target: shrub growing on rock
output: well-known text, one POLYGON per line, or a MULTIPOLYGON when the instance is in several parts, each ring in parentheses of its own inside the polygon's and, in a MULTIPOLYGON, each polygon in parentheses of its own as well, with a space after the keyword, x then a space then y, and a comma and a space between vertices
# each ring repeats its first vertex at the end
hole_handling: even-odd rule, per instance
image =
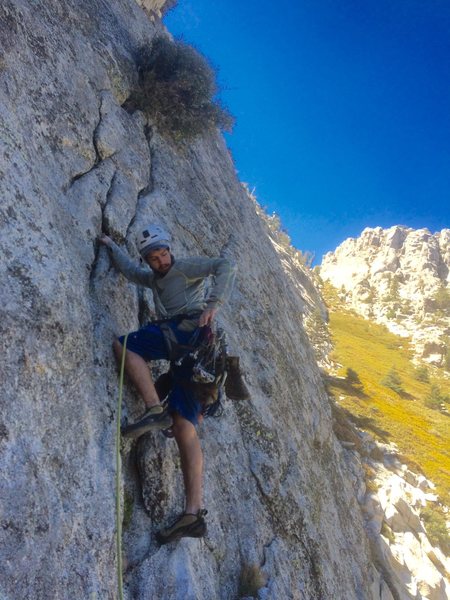
POLYGON ((240 598, 249 597, 258 598, 258 591, 266 585, 267 579, 266 575, 264 574, 259 566, 254 564, 244 564, 242 567, 239 579, 239 583, 238 594, 240 598))
POLYGON ((432 544, 439 547, 446 556, 450 555, 450 535, 446 525, 446 518, 439 509, 426 506, 421 511, 421 517, 424 522, 430 540, 432 544))
POLYGON ((139 73, 139 86, 129 98, 127 105, 140 110, 152 117, 160 130, 168 133, 177 140, 194 137, 210 129, 217 128, 228 131, 233 127, 234 119, 216 98, 217 90, 214 71, 205 58, 193 47, 181 41, 172 41, 164 36, 155 40, 150 52, 142 49, 138 57, 139 73))

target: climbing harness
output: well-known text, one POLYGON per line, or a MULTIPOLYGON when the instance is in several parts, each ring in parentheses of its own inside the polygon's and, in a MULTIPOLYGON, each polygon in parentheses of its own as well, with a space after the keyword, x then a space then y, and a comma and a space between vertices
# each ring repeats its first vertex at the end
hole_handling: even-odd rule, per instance
POLYGON ((121 494, 121 458, 120 451, 121 429, 121 415, 124 373, 126 347, 128 334, 124 337, 121 361, 117 413, 116 438, 116 541, 117 563, 117 573, 118 599, 123 600, 122 547, 122 525, 121 494))
POLYGON ((167 349, 168 355, 170 361, 176 361, 195 348, 200 335, 201 328, 196 328, 187 344, 180 344, 172 327, 174 325, 178 326, 181 322, 198 320, 202 312, 197 312, 193 313, 176 315, 174 317, 151 320, 151 324, 158 325, 164 337, 164 341, 167 349))
MULTIPOLYGON (((227 376, 226 367, 226 359, 227 349, 225 332, 220 327, 215 331, 209 326, 202 327, 196 329, 187 344, 180 344, 177 340, 175 333, 166 320, 159 323, 167 346, 171 365, 169 373, 171 380, 192 391, 202 406, 202 415, 207 416, 220 416, 222 409, 221 402, 224 396, 223 389, 227 376)), ((191 314, 189 318, 194 318, 191 314)))

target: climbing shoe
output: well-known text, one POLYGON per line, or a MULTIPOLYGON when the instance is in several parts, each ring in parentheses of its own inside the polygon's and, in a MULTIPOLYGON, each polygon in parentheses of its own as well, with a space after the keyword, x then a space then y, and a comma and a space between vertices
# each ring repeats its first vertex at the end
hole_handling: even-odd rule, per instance
POLYGON ((136 438, 148 431, 153 430, 168 429, 172 424, 172 418, 167 411, 161 405, 157 405, 150 408, 143 416, 140 420, 135 423, 122 428, 122 436, 132 438, 136 438))
POLYGON ((179 539, 183 537, 189 537, 198 538, 202 537, 206 534, 207 528, 204 518, 208 510, 202 509, 195 514, 189 513, 184 513, 179 517, 169 526, 160 530, 156 535, 157 542, 162 545, 179 539))
POLYGON ((225 382, 225 392, 227 397, 232 400, 250 400, 250 394, 243 378, 240 368, 239 361, 239 357, 235 356, 227 356, 226 361, 226 366, 227 376, 225 382))

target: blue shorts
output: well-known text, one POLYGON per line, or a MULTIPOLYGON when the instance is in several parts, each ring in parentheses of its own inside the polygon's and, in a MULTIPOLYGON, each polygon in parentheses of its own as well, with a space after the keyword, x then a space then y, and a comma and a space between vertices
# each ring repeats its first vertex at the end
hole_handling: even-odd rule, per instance
MULTIPOLYGON (((158 324, 150 324, 128 334, 126 349, 136 353, 147 361, 156 360, 169 360, 168 349, 162 332, 158 324)), ((187 372, 183 373, 179 368, 177 374, 170 392, 168 396, 168 406, 171 413, 176 412, 195 425, 198 425, 198 417, 202 411, 201 403, 196 399, 192 391, 176 380, 189 380, 191 373, 187 372)), ((168 322, 177 339, 180 344, 189 344, 193 336, 193 332, 180 331, 176 322, 168 322)), ((122 336, 117 339, 123 346, 125 336, 122 336)))

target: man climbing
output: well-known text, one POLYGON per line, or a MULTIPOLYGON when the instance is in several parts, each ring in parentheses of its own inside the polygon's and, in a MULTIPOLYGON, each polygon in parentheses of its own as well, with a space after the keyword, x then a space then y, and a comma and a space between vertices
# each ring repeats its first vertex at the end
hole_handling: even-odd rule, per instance
MULTIPOLYGON (((124 429, 122 434, 129 437, 138 437, 147 431, 171 428, 179 449, 186 496, 185 511, 172 525, 159 531, 157 535, 158 541, 163 544, 184 536, 201 537, 206 533, 205 512, 202 506, 203 455, 195 426, 202 412, 202 405, 191 388, 177 381, 173 382, 168 398, 168 409, 163 408, 146 361, 162 359, 171 360, 168 343, 168 334, 177 344, 188 345, 203 327, 211 325, 219 308, 229 298, 237 269, 227 259, 201 257, 175 260, 170 251, 170 236, 160 225, 151 224, 142 231, 138 239, 138 247, 141 256, 150 268, 137 266, 130 259, 108 236, 102 235, 98 240, 108 247, 113 262, 117 269, 131 281, 151 289, 159 322, 151 323, 128 335, 125 359, 125 371, 143 399, 147 410, 140 420, 124 429), (213 284, 205 299, 205 283, 208 276, 213 276, 213 284)), ((120 361, 122 356, 124 337, 119 337, 113 344, 116 357, 120 361)))

